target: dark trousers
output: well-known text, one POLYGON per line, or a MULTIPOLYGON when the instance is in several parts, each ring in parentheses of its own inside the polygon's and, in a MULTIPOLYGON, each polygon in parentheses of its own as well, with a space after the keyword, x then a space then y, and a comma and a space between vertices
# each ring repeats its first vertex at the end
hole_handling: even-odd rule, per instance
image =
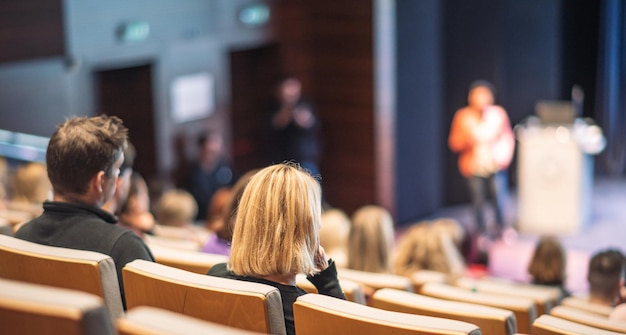
POLYGON ((500 229, 504 228, 503 211, 508 194, 507 179, 506 171, 500 171, 496 173, 485 177, 474 176, 467 178, 475 216, 476 227, 478 232, 482 233, 486 231, 486 222, 484 212, 484 208, 488 200, 488 196, 493 201, 493 205, 495 212, 495 220, 496 228, 500 229))

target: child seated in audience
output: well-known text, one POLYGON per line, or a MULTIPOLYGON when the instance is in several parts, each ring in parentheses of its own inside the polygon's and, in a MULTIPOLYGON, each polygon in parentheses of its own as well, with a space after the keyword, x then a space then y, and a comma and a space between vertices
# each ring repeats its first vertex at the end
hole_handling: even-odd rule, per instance
POLYGON ((320 230, 320 243, 324 248, 328 257, 333 259, 338 268, 343 268, 347 266, 347 251, 348 239, 351 225, 350 220, 346 213, 338 209, 331 208, 323 212, 321 217, 322 223, 320 230))
POLYGON ((304 272, 321 294, 345 299, 337 278, 336 266, 332 260, 327 260, 324 250, 319 243, 319 231, 321 223, 321 192, 319 183, 310 175, 295 164, 276 164, 263 169, 255 174, 244 189, 236 217, 229 262, 215 265, 209 271, 207 275, 260 283, 277 287, 281 295, 287 335, 295 334, 293 308, 294 300, 307 293, 296 286, 296 275, 304 272))
POLYGON ((230 255, 231 243, 239 205, 244 190, 252 177, 259 170, 252 170, 242 176, 229 192, 230 196, 222 211, 219 223, 214 226, 215 232, 208 236, 207 240, 202 249, 203 252, 217 254, 230 255))
POLYGON ((442 223, 434 222, 421 222, 414 225, 408 230, 398 243, 394 264, 394 271, 396 274, 408 276, 417 271, 422 270, 429 270, 445 273, 453 277, 461 275, 465 272, 465 267, 464 262, 457 245, 451 231, 457 231, 457 229, 450 230, 450 226, 459 225, 453 221, 443 221, 442 223))
POLYGON ((620 251, 613 249, 609 249, 595 254, 590 261, 588 271, 589 293, 588 300, 590 304, 595 304, 613 307, 615 304, 620 302, 620 290, 624 283, 623 277, 624 267, 624 256, 620 251))
POLYGON ((560 288, 562 293, 562 298, 568 297, 571 294, 564 288, 565 281, 566 255, 561 244, 556 238, 549 236, 543 236, 538 243, 533 254, 531 261, 528 266, 528 272, 532 277, 533 284, 552 286, 560 288))
POLYGON ((155 226, 154 217, 149 211, 150 205, 150 199, 147 185, 143 177, 138 172, 133 172, 131 176, 130 185, 127 198, 125 204, 122 206, 118 224, 123 227, 130 229, 143 239, 145 233, 152 233, 155 226))
POLYGON ((348 241, 348 268, 361 271, 381 273, 389 273, 391 270, 390 259, 394 244, 394 238, 393 221, 390 214, 383 208, 379 206, 364 206, 356 211, 353 215, 348 241))

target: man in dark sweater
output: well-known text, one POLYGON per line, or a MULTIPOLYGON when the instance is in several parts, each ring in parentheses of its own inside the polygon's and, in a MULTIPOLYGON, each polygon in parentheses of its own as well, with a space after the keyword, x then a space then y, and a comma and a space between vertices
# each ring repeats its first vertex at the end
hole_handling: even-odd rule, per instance
POLYGON ((154 261, 152 254, 144 242, 131 231, 116 225, 118 218, 100 207, 113 196, 124 158, 123 150, 127 144, 127 130, 119 118, 101 115, 96 117, 74 117, 61 124, 51 138, 47 149, 46 158, 48 176, 53 188, 53 201, 44 203, 44 213, 21 227, 15 234, 17 238, 46 245, 99 252, 111 256, 115 263, 121 292, 122 301, 126 310, 122 278, 122 269, 127 263, 137 259, 154 261))

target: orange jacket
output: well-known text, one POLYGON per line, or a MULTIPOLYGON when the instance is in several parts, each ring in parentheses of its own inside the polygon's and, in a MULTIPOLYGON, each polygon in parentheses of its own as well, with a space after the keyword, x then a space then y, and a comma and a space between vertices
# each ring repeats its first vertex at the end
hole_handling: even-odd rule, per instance
POLYGON ((494 164, 499 171, 508 168, 512 159, 515 146, 515 142, 509 119, 506 112, 501 106, 489 106, 482 114, 468 107, 462 108, 455 113, 452 123, 448 140, 448 144, 451 150, 460 154, 458 162, 460 172, 463 176, 468 177, 476 174, 477 159, 478 157, 477 150, 479 142, 487 143, 491 149, 491 156, 494 164))

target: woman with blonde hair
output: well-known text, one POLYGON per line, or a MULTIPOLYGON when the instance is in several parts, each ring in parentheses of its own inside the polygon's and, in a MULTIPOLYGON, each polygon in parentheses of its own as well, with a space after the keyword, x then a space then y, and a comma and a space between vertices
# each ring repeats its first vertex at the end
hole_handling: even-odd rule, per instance
POLYGON ((276 164, 263 169, 255 174, 244 189, 239 205, 233 235, 229 262, 216 265, 209 270, 208 275, 267 284, 279 289, 282 300, 287 334, 294 334, 293 304, 298 297, 306 293, 295 285, 296 274, 304 273, 321 294, 345 299, 337 278, 336 266, 332 260, 327 260, 323 249, 319 243, 319 235, 321 211, 321 193, 319 183, 312 177, 295 164, 276 164))
POLYGON ((322 223, 320 231, 320 243, 324 248, 327 255, 335 261, 338 268, 345 268, 347 265, 347 255, 348 241, 351 224, 350 219, 344 211, 334 208, 323 211, 321 219, 322 223))
POLYGON ((450 232, 450 222, 440 223, 436 222, 422 222, 416 224, 409 229, 398 243, 394 264, 394 271, 396 274, 408 276, 417 271, 422 270, 427 270, 436 271, 448 274, 452 276, 460 275, 465 271, 465 267, 462 256, 457 248, 454 237, 450 232))
POLYGON ((393 221, 388 211, 379 206, 364 206, 356 211, 352 217, 352 222, 348 242, 348 268, 356 270, 371 272, 384 273, 390 272, 390 257, 393 249, 394 239, 393 221))

